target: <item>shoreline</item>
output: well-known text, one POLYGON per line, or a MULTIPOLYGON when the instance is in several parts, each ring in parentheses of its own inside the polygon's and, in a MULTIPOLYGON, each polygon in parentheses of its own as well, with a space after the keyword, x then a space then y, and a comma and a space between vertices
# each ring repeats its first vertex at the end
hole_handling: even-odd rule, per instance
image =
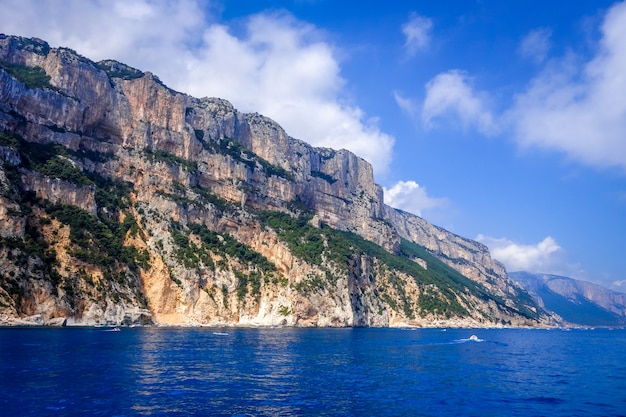
POLYGON ((5 316, 0 318, 0 329, 5 328, 92 328, 96 329, 101 328, 105 329, 120 328, 126 329, 141 328, 168 329, 198 329, 203 328, 212 329, 346 329, 368 328, 377 329, 404 329, 408 330, 429 329, 528 329, 547 330, 560 329, 564 330, 575 329, 626 329, 626 326, 593 326, 569 325, 549 326, 545 325, 531 326, 498 325, 491 323, 481 324, 460 319, 440 320, 430 322, 424 321, 408 323, 404 322, 395 323, 388 326, 318 326, 296 325, 279 325, 244 323, 186 323, 174 324, 170 323, 136 324, 94 323, 76 322, 63 317, 45 320, 40 316, 33 316, 25 318, 14 318, 5 316))

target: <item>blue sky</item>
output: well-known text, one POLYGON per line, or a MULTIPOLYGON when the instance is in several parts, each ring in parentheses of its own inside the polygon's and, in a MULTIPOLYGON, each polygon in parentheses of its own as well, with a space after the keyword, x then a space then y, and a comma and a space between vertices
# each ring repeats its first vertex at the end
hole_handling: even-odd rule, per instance
POLYGON ((386 203, 417 214, 460 235, 484 242, 509 271, 522 270, 560 274, 596 282, 626 292, 626 97, 626 3, 611 1, 466 0, 462 1, 354 1, 306 0, 174 1, 0 0, 0 33, 42 37, 54 46, 67 46, 94 60, 113 58, 158 75, 169 87, 196 96, 217 96, 230 100, 239 110, 263 113, 280 123, 290 135, 318 146, 349 149, 373 163, 377 182, 384 186, 386 203))

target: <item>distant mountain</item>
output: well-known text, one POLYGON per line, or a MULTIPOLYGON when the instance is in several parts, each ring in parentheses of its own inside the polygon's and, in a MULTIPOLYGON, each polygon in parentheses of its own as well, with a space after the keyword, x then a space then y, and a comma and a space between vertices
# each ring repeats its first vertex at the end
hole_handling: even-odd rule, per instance
POLYGON ((561 276, 545 274, 535 274, 521 271, 509 273, 510 277, 528 291, 545 310, 558 314, 563 320, 569 324, 589 326, 621 326, 626 325, 626 294, 613 291, 597 284, 561 276))

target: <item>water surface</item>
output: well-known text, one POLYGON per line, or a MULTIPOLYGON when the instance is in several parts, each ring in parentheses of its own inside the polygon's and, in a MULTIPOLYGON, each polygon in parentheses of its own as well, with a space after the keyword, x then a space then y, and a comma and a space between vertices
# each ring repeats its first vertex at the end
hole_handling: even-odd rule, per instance
POLYGON ((410 330, 388 329, 205 329, 123 328, 119 333, 100 329, 68 328, 58 329, 2 328, 0 334, 0 415, 15 416, 132 416, 151 415, 174 416, 198 415, 215 416, 251 415, 266 416, 314 415, 357 416, 626 416, 626 330, 450 330, 430 329, 410 330), (480 340, 469 340, 474 333, 480 340))

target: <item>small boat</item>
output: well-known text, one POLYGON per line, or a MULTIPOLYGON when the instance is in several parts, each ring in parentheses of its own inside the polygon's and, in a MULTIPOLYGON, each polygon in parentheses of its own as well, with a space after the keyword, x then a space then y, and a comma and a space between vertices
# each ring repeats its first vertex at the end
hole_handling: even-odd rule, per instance
POLYGON ((480 341, 480 339, 475 335, 471 335, 469 338, 470 341, 480 341))

